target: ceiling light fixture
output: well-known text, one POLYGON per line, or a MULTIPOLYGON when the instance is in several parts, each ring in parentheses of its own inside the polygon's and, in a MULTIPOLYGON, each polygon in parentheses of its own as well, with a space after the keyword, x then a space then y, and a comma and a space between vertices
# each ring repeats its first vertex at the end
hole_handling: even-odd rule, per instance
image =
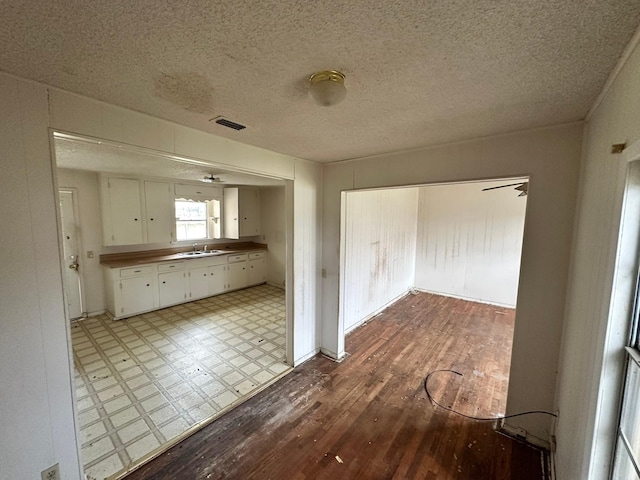
POLYGON ((316 103, 322 106, 333 106, 343 101, 346 96, 347 90, 344 84, 345 76, 340 72, 332 70, 313 73, 309 79, 309 93, 316 103))

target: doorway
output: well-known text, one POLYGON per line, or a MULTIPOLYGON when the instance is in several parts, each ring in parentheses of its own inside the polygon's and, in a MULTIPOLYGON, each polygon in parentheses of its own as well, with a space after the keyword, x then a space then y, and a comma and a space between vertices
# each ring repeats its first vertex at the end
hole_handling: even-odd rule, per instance
MULTIPOLYGON (((293 335, 290 291, 292 222, 292 182, 223 169, 184 158, 176 161, 168 154, 56 133, 53 139, 58 183, 82 197, 77 218, 82 225, 83 247, 88 251, 81 256, 86 278, 85 307, 90 318, 74 323, 71 330, 80 444, 85 472, 89 478, 103 479, 137 467, 160 449, 167 448, 261 390, 291 370, 293 335), (105 313, 107 295, 101 255, 194 248, 192 240, 111 246, 105 242, 101 214, 101 177, 110 175, 167 183, 177 199, 175 185, 192 185, 200 189, 203 177, 216 188, 247 186, 262 192, 261 222, 265 227, 260 235, 234 241, 267 244, 267 283, 189 302, 115 321, 105 313), (215 183, 208 181, 212 171, 216 173, 215 183)), ((214 236, 199 244, 214 247, 217 243, 234 244, 233 239, 218 239, 214 236)), ((148 208, 148 197, 144 196, 143 205, 148 208)))
MULTIPOLYGON (((514 178, 449 184, 427 185, 347 192, 343 195, 341 241, 341 283, 339 312, 345 335, 364 324, 408 293, 419 291, 469 302, 492 305, 504 318, 515 317, 528 189, 528 178, 514 178)), ((481 331, 490 336, 496 319, 492 317, 481 331)), ((511 348, 512 333, 508 342, 499 342, 501 349, 511 348)), ((506 397, 508 374, 504 378, 503 392, 506 397)), ((484 375, 482 371, 473 374, 484 375)))
POLYGON ((79 236, 79 232, 77 198, 77 194, 74 189, 60 189, 59 194, 63 252, 63 270, 64 274, 63 278, 68 320, 75 320, 84 316, 85 312, 83 298, 83 277, 79 260, 79 256, 81 251, 81 244, 79 236))

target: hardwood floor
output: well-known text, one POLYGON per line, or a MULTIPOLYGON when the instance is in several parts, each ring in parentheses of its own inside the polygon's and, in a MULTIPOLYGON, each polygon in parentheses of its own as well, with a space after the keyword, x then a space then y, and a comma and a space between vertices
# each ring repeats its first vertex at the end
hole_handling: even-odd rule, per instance
POLYGON ((422 381, 430 371, 441 369, 454 369, 465 376, 444 372, 434 374, 428 384, 437 401, 470 415, 491 416, 504 413, 514 319, 513 310, 421 293, 406 297, 347 337, 347 358, 339 365, 319 355, 297 368, 279 382, 131 474, 127 479, 411 479, 498 479, 537 480, 545 478, 543 452, 494 432, 491 423, 470 420, 433 406, 427 398, 422 381))

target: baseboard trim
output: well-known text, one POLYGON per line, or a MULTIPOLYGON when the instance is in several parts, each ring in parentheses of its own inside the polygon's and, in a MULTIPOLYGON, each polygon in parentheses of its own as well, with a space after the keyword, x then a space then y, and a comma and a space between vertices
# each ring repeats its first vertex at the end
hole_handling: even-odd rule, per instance
POLYGON ((505 308, 515 309, 517 305, 505 304, 501 303, 493 302, 486 300, 456 295, 444 292, 441 292, 423 289, 417 287, 413 287, 413 290, 420 292, 447 297, 473 302, 489 305, 505 308))
POLYGON ((408 289, 407 291, 403 292, 389 301, 381 307, 377 308, 376 310, 369 314, 347 329, 345 329, 344 334, 347 335, 356 329, 362 326, 374 317, 381 313, 383 311, 390 306, 412 292, 413 289, 408 289))
POLYGON ((321 349, 320 348, 316 348, 316 349, 297 359, 293 361, 294 367, 296 367, 300 365, 314 357, 319 353, 320 353, 321 349))
POLYGON ((329 350, 322 347, 321 349, 320 347, 320 353, 326 358, 333 361, 338 363, 342 362, 345 358, 346 356, 344 352, 340 355, 339 355, 335 352, 329 350))

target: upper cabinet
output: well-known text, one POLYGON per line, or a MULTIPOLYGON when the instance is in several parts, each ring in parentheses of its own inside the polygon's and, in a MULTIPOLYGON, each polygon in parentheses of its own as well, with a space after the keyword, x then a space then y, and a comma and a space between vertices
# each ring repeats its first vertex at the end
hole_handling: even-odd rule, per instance
POLYGON ((172 212, 174 200, 169 183, 156 181, 144 181, 144 193, 146 214, 147 238, 146 243, 157 243, 168 242, 173 239, 174 221, 172 212))
POLYGON ((260 201, 259 190, 250 188, 225 188, 223 200, 224 206, 224 238, 235 239, 244 237, 260 235, 261 231, 260 218, 260 201))
POLYGON ((174 236, 173 218, 173 198, 170 184, 166 182, 152 181, 143 181, 136 179, 102 176, 101 183, 102 212, 104 245, 108 246, 171 242, 174 236))
POLYGON ((218 186, 180 183, 169 180, 146 178, 128 178, 124 175, 110 174, 101 174, 100 181, 104 246, 138 245, 143 244, 167 244, 178 241, 200 242, 208 239, 253 237, 261 234, 261 217, 260 190, 255 187, 232 187, 223 189, 218 186))

